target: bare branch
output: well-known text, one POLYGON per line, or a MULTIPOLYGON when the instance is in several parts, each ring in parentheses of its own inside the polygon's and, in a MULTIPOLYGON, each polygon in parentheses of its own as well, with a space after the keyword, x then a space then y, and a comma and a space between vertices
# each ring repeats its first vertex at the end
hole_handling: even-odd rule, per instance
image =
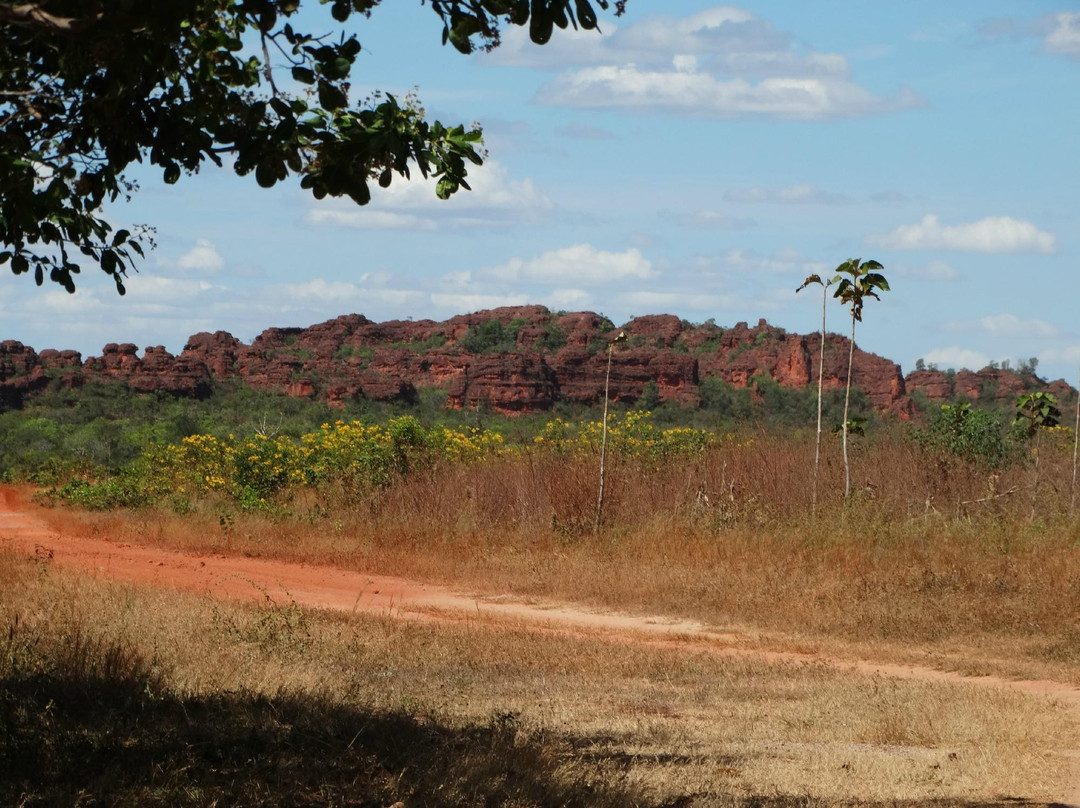
POLYGON ((273 72, 267 42, 268 38, 266 32, 261 32, 261 41, 264 58, 264 74, 270 87, 274 98, 280 95, 274 80, 273 72))
POLYGON ((0 24, 7 24, 30 28, 42 29, 58 33, 69 34, 78 33, 102 18, 103 12, 99 11, 87 18, 78 18, 60 17, 45 11, 40 3, 26 3, 18 6, 11 6, 4 4, 0 4, 0 24))

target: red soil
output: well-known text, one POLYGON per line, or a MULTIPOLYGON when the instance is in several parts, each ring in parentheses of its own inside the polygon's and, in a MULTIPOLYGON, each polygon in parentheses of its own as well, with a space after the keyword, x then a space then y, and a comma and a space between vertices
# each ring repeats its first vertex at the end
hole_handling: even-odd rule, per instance
MULTIPOLYGON (((268 597, 279 603, 293 602, 304 607, 390 615, 400 619, 440 622, 472 621, 606 637, 610 639, 727 656, 753 657, 776 662, 811 662, 898 679, 967 684, 1004 689, 1053 698, 1066 705, 1080 728, 1080 690, 1070 685, 1046 680, 1013 680, 992 676, 976 677, 914 665, 824 657, 812 654, 739 647, 748 638, 736 632, 717 631, 697 622, 669 617, 646 617, 591 610, 569 604, 528 603, 506 597, 475 596, 426 583, 323 566, 225 555, 199 555, 59 533, 33 512, 37 509, 19 489, 0 486, 0 547, 50 558, 53 564, 109 579, 187 590, 229 599, 261 601, 268 597)), ((1057 802, 1080 808, 1080 751, 1062 750, 1072 764, 1062 777, 1057 802)))

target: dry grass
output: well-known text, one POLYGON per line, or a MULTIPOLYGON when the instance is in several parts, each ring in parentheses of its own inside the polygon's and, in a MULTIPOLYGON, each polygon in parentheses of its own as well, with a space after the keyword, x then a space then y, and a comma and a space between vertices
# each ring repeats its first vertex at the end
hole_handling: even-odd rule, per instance
MULTIPOLYGON (((240 513, 224 502, 200 501, 194 513, 178 516, 153 510, 93 515, 57 508, 48 516, 59 525, 121 539, 191 549, 305 560, 447 583, 477 591, 561 599, 634 611, 690 616, 708 623, 792 635, 809 648, 856 643, 877 656, 910 658, 928 653, 963 668, 1080 680, 1080 521, 1068 515, 1069 450, 1049 444, 1044 448, 1037 521, 1030 521, 1032 469, 1018 466, 995 478, 973 466, 924 454, 902 436, 888 436, 855 448, 855 479, 868 483, 849 506, 827 501, 815 522, 808 518, 812 444, 765 436, 725 444, 695 461, 648 466, 617 459, 611 463, 604 533, 591 534, 596 485, 594 459, 559 457, 548 453, 419 471, 362 501, 347 503, 333 490, 298 492, 286 504, 290 517, 240 513), (991 491, 1015 493, 978 503, 991 491)), ((842 472, 835 446, 824 455, 822 491, 839 491, 842 472)))
POLYGON ((1044 799, 1061 763, 1050 751, 1070 744, 1065 711, 1051 700, 966 686, 889 681, 815 665, 769 664, 584 636, 471 626, 433 626, 380 618, 319 614, 280 603, 253 608, 170 592, 136 588, 69 575, 44 562, 0 553, 0 624, 3 628, 0 700, 0 802, 7 804, 213 805, 478 805, 646 805, 650 806, 891 804, 985 805, 997 794, 1044 799))

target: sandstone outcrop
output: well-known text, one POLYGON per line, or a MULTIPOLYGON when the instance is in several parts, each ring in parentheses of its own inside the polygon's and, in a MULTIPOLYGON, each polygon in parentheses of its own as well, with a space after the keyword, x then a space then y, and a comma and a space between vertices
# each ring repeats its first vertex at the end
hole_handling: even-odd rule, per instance
POLYGON ((1071 397, 1075 391, 1063 380, 1045 383, 1030 372, 1021 372, 995 367, 988 367, 975 372, 968 370, 953 372, 934 369, 916 370, 907 376, 908 391, 913 395, 920 395, 933 403, 940 404, 956 399, 993 403, 1009 406, 1013 405, 1018 396, 1032 390, 1045 390, 1051 392, 1061 400, 1071 397))
MULTIPOLYGON (((785 387, 812 388, 818 381, 819 334, 790 334, 761 320, 754 327, 742 322, 724 330, 711 322, 695 326, 668 314, 636 317, 620 327, 594 312, 553 313, 541 306, 516 306, 476 312, 437 322, 429 320, 376 322, 354 313, 305 328, 269 328, 247 345, 225 331, 194 334, 178 356, 157 345, 140 352, 135 344, 106 344, 100 356, 85 359, 73 351, 44 350, 40 354, 16 341, 0 342, 0 406, 12 407, 51 384, 74 388, 91 381, 119 381, 138 391, 204 397, 220 383, 242 384, 254 389, 323 401, 336 408, 361 399, 414 402, 425 387, 445 391, 447 407, 480 407, 511 414, 550 410, 559 401, 590 406, 602 400, 610 341, 622 330, 629 338, 611 351, 610 398, 632 404, 644 395, 688 407, 700 403, 702 383, 713 378, 744 388, 766 377, 785 387)), ((1034 376, 995 368, 955 373, 918 369, 904 378, 897 363, 855 347, 852 381, 877 409, 903 417, 913 414, 912 392, 936 403, 958 398, 1009 403, 1024 390, 1048 388, 1034 376)), ((850 341, 841 335, 826 334, 823 381, 827 390, 844 387, 850 341)), ((1048 386, 1061 396, 1072 391, 1063 381, 1048 386)))

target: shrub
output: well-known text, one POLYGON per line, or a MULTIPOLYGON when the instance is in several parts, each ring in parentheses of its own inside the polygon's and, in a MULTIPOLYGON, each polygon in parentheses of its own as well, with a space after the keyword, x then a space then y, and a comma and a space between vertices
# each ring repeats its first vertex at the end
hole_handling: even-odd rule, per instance
POLYGON ((460 341, 460 345, 469 352, 478 354, 487 353, 508 353, 516 350, 518 332, 522 326, 528 324, 528 320, 517 318, 504 326, 500 321, 493 319, 482 325, 470 327, 460 341))
POLYGON ((957 404, 942 404, 925 429, 915 430, 915 438, 924 450, 942 452, 991 469, 1003 468, 1013 461, 1016 455, 1016 445, 1006 436, 1005 427, 997 417, 987 410, 974 407, 968 402, 957 404))

